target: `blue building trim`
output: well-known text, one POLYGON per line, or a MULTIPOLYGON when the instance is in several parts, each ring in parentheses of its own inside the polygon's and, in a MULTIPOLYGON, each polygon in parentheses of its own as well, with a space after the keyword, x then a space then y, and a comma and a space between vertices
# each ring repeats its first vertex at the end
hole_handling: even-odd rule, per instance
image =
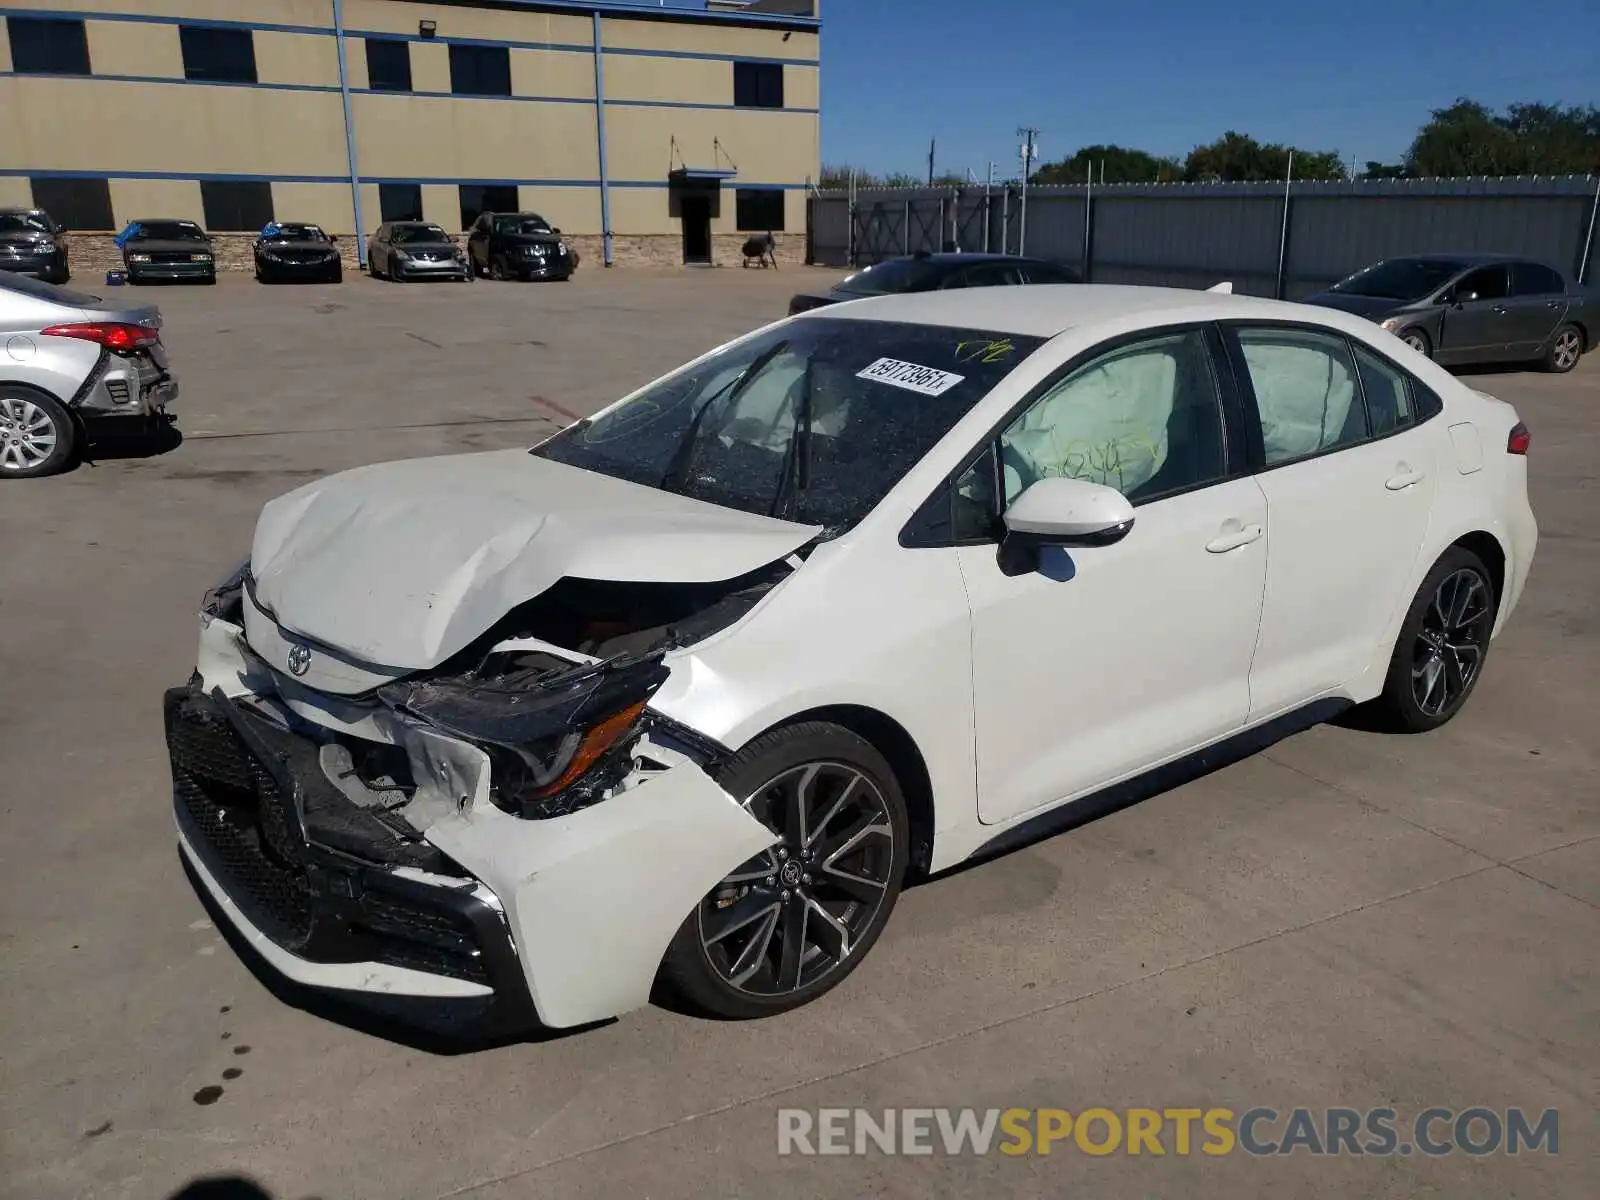
MULTIPOLYGON (((307 175, 118 170, 91 170, 50 168, 2 167, 0 177, 29 178, 35 177, 81 179, 129 179, 179 181, 268 182, 326 184, 349 184, 348 175, 307 175)), ((360 182, 364 184, 473 185, 578 188, 600 188, 600 179, 444 177, 361 175, 360 182)), ((607 180, 608 188, 669 189, 670 180, 663 178, 659 180, 607 180)), ((740 181, 737 187, 770 190, 806 190, 810 185, 806 183, 755 183, 740 181)))
POLYGON ((150 76, 114 74, 66 74, 5 71, 0 73, 0 78, 57 79, 68 79, 81 82, 105 81, 123 83, 158 84, 259 89, 281 91, 339 94, 341 89, 338 85, 325 85, 188 79, 183 77, 150 76))

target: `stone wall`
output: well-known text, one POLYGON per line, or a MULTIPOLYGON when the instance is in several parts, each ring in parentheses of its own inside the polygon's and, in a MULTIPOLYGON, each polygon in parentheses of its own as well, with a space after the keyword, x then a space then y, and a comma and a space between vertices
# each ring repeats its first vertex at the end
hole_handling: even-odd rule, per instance
MULTIPOLYGON (((615 235, 613 239, 614 267, 669 267, 682 265, 682 240, 679 234, 661 235, 615 235)), ((102 277, 108 269, 120 269, 124 264, 111 234, 70 234, 70 258, 73 274, 86 278, 102 277)), ((219 233, 211 235, 219 271, 253 271, 252 246, 256 235, 246 233, 219 233)), ((716 266, 739 267, 742 262, 741 249, 749 234, 714 234, 713 253, 716 266)), ((597 235, 575 235, 564 238, 580 255, 580 271, 603 266, 603 239, 597 235)), ((781 267, 798 267, 804 264, 805 238, 803 233, 777 235, 777 260, 781 267)), ((347 272, 354 275, 358 270, 356 237, 339 234, 339 245, 347 272)))

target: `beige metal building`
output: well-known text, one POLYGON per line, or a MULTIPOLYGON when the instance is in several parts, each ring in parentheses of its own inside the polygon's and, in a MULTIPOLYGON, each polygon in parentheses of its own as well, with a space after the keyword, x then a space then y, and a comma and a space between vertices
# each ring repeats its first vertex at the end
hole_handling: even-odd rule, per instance
POLYGON ((819 23, 814 0, 712 0, 702 9, 585 0, 13 0, 0 28, 0 204, 42 205, 75 232, 74 254, 83 258, 84 231, 112 231, 141 216, 200 220, 211 232, 256 233, 269 219, 312 221, 343 235, 371 231, 384 219, 423 218, 460 231, 483 210, 537 210, 572 236, 589 263, 736 261, 738 245, 752 233, 775 232, 784 259, 803 254, 806 189, 819 172, 819 23))

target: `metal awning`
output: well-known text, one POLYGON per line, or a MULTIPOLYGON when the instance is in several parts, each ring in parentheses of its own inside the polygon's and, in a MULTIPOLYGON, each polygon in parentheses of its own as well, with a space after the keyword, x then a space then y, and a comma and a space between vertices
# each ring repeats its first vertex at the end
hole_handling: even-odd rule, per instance
POLYGON ((713 168, 693 168, 685 166, 669 170, 669 181, 685 183, 716 183, 736 177, 737 170, 713 168))

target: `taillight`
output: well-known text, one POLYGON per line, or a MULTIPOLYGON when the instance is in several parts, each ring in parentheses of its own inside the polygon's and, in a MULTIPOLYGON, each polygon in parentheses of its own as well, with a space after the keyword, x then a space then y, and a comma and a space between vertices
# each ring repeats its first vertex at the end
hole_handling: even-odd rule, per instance
POLYGON ((91 341, 102 345, 114 351, 124 352, 159 343, 160 339, 158 330, 142 325, 111 322, 86 322, 55 325, 42 330, 41 335, 65 337, 91 341))
POLYGON ((1523 456, 1527 455, 1531 442, 1531 432, 1524 423, 1519 422, 1511 430, 1508 438, 1507 449, 1508 453, 1523 456))

